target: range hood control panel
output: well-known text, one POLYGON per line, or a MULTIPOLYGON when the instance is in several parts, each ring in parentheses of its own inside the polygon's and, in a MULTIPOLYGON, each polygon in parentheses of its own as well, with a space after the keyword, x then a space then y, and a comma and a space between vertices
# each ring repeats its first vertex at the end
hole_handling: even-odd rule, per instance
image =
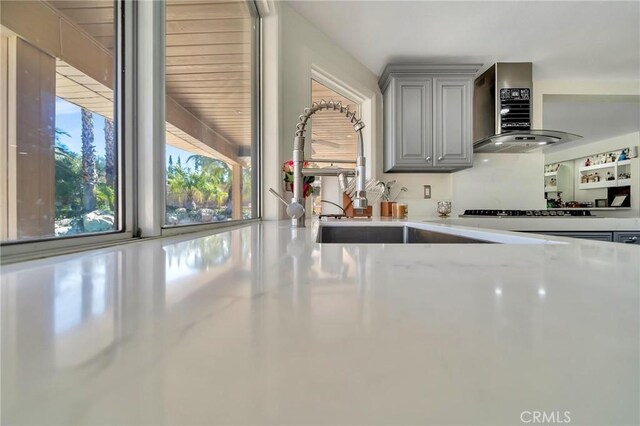
POLYGON ((531 89, 527 88, 502 88, 500 91, 500 128, 502 132, 506 132, 520 130, 531 130, 531 104, 530 97, 531 89))

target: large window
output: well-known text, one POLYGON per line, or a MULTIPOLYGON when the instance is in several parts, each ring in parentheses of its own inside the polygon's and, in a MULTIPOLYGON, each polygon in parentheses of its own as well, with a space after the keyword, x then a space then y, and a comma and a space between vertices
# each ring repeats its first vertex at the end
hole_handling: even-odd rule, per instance
MULTIPOLYGON (((331 110, 322 110, 315 114, 312 120, 312 156, 314 160, 328 160, 349 161, 351 165, 355 167, 356 149, 356 135, 350 121, 337 111, 331 110)), ((340 102, 344 107, 348 107, 351 111, 355 111, 360 118, 359 105, 354 101, 346 97, 317 81, 312 78, 311 87, 312 102, 319 103, 323 100, 327 102, 332 100, 336 103, 340 102)))
MULTIPOLYGON (((139 236, 162 236, 162 228, 259 218, 258 74, 259 22, 255 2, 242 0, 174 0, 137 2, 113 0, 2 0, 0 7, 0 238, 4 259, 15 260, 44 253, 139 236), (165 22, 157 21, 164 7, 165 22), (166 68, 156 66, 164 56, 166 68), (158 88, 166 81, 166 95, 158 88), (165 40, 164 52, 157 44, 165 40)), ((165 233, 187 232, 173 229, 165 233)))
POLYGON ((0 125, 0 242, 24 241, 120 230, 119 212, 118 167, 120 159, 114 120, 114 23, 115 9, 113 1, 4 1, 0 2, 0 125))
POLYGON ((197 224, 254 218, 258 216, 256 174, 253 166, 257 163, 256 100, 256 52, 257 18, 251 2, 241 1, 221 2, 217 1, 167 0, 166 5, 166 140, 165 155, 166 167, 165 226, 197 224))

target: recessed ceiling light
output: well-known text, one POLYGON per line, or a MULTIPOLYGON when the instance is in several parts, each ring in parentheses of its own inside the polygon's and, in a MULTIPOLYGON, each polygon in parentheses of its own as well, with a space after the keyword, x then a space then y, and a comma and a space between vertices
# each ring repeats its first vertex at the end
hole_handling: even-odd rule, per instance
POLYGON ((496 288, 495 291, 495 295, 502 295, 502 289, 500 288, 496 288))
POLYGON ((546 142, 538 142, 538 145, 545 145, 548 143, 546 142))
POLYGON ((544 288, 540 288, 538 291, 539 296, 545 296, 546 294, 546 290, 544 288))
POLYGON ((501 145, 504 143, 502 142, 495 142, 495 145, 501 145))

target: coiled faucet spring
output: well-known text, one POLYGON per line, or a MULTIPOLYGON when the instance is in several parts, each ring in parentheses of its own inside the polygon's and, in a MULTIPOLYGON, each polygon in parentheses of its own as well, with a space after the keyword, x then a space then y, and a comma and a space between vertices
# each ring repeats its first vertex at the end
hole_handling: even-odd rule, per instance
POLYGON ((303 114, 299 116, 299 121, 296 127, 296 136, 304 136, 304 132, 306 131, 306 126, 309 119, 315 113, 324 109, 338 111, 345 114, 352 124, 354 131, 358 132, 364 128, 365 126, 361 119, 357 118, 355 111, 350 111, 349 106, 344 107, 341 102, 335 103, 332 99, 328 102, 323 99, 319 102, 314 102, 311 107, 305 108, 303 114))

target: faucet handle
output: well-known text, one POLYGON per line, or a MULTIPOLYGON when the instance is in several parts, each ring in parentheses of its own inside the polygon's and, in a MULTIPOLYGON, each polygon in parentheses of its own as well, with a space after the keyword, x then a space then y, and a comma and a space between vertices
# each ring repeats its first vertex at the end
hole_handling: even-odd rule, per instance
POLYGON ((287 214, 290 218, 297 219, 301 217, 305 214, 305 209, 303 205, 297 201, 293 200, 290 204, 277 192, 273 188, 269 188, 269 191, 279 200, 283 203, 286 207, 287 214))

